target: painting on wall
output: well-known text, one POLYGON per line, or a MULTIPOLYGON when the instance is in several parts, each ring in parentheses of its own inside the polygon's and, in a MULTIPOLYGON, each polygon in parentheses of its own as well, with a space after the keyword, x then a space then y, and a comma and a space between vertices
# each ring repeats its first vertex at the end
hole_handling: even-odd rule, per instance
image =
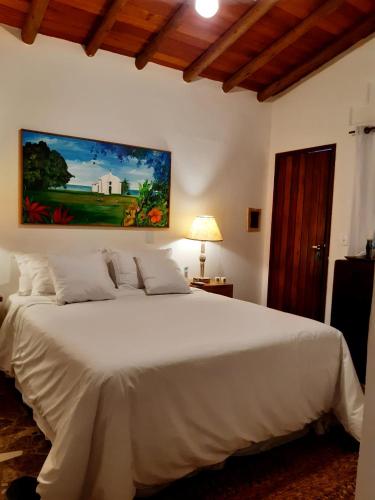
POLYGON ((22 158, 22 224, 42 224, 104 226, 132 228, 169 228, 171 160, 171 152, 140 147, 27 130, 21 130, 22 158))

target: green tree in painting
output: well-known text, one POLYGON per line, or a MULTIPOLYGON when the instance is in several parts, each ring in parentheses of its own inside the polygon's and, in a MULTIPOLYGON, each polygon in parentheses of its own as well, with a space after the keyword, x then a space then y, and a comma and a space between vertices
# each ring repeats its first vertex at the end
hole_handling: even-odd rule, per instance
POLYGON ((128 179, 124 179, 121 184, 121 194, 124 196, 128 194, 129 192, 130 186, 128 181, 126 180, 128 179))
POLYGON ((54 150, 51 150, 43 140, 38 143, 26 143, 23 147, 23 165, 24 187, 25 191, 41 191, 53 187, 65 186, 73 176, 69 173, 67 163, 61 154, 54 150))

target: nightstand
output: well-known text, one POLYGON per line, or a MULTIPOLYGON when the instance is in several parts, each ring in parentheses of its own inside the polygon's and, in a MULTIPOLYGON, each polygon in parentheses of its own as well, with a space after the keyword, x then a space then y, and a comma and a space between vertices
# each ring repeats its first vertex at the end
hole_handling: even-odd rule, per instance
POLYGON ((227 283, 217 283, 211 279, 210 283, 205 283, 201 285, 200 285, 196 283, 190 283, 190 286, 201 289, 208 292, 217 294, 228 297, 233 298, 233 284, 227 283))

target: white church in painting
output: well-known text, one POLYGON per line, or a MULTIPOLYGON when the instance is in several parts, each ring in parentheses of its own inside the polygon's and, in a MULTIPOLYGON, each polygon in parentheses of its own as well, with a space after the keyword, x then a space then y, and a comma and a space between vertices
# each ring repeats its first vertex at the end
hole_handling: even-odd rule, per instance
POLYGON ((120 179, 116 176, 110 172, 102 176, 98 180, 98 181, 92 184, 92 192, 94 192, 106 195, 115 194, 121 194, 121 190, 122 184, 120 179))

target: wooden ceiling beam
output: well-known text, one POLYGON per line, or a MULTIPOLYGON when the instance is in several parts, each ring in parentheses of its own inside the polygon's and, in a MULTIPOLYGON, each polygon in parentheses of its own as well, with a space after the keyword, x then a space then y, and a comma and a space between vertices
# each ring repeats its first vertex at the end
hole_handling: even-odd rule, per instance
POLYGON ((252 0, 253 6, 237 21, 214 43, 183 72, 183 77, 186 82, 191 82, 200 74, 215 60, 232 45, 243 35, 261 18, 276 4, 278 0, 252 0))
POLYGON ((40 28, 42 22, 50 0, 32 0, 32 2, 25 22, 22 28, 21 37, 24 42, 28 44, 32 44, 34 42, 40 28))
POLYGON ((258 100, 262 102, 274 96, 287 89, 299 81, 348 49, 363 39, 375 32, 375 13, 366 17, 366 19, 355 26, 350 28, 346 33, 337 40, 321 51, 314 57, 296 68, 258 93, 258 100))
POLYGON ((190 9, 190 2, 186 1, 181 4, 170 18, 157 34, 151 38, 151 39, 137 56, 135 62, 136 67, 140 70, 144 68, 158 50, 161 44, 167 35, 172 31, 178 28, 181 24, 186 12, 190 9))
POLYGON ((245 80, 252 76, 258 70, 269 62, 280 53, 298 40, 322 19, 330 14, 343 4, 345 0, 328 0, 291 30, 284 35, 253 59, 246 64, 225 81, 222 87, 224 92, 228 92, 245 80))
POLYGON ((94 56, 102 44, 108 34, 112 29, 117 19, 120 12, 128 0, 113 0, 107 11, 103 17, 99 25, 93 34, 85 47, 85 51, 88 56, 94 56))

